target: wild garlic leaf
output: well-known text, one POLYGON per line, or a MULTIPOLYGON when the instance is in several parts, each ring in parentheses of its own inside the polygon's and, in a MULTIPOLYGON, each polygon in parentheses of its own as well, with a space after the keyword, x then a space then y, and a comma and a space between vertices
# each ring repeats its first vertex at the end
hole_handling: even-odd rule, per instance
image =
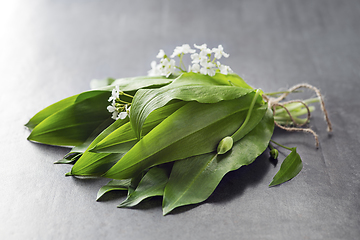
POLYGON ((72 164, 76 162, 82 155, 82 153, 73 153, 71 154, 66 154, 64 158, 54 162, 54 164, 72 164))
POLYGON ((119 86, 120 91, 135 91, 139 89, 146 88, 157 88, 168 84, 172 82, 174 79, 173 77, 169 77, 169 78, 157 76, 156 77, 148 76, 139 76, 141 77, 125 78, 117 79, 113 81, 110 85, 104 87, 98 88, 101 90, 109 90, 111 91, 115 86, 119 86))
POLYGON ((227 81, 233 86, 242 87, 240 88, 254 89, 246 83, 239 75, 233 73, 231 74, 226 74, 228 75, 220 74, 215 74, 216 78, 227 81))
POLYGON ((219 155, 214 152, 192 157, 175 162, 170 175, 168 183, 165 188, 163 202, 163 214, 166 215, 175 208, 180 206, 202 202, 210 196, 226 173, 237 169, 245 165, 252 163, 267 147, 273 133, 274 125, 272 111, 268 110, 266 114, 263 118, 260 123, 241 139, 233 145, 232 150, 223 155, 219 155))
MULTIPOLYGON (((196 102, 189 102, 164 120, 145 136, 121 159, 107 172, 103 175, 108 178, 121 179, 128 178, 137 173, 152 166, 210 152, 215 151, 222 138, 230 135, 237 130, 246 116, 248 108, 254 94, 249 94, 239 99, 224 101, 214 104, 203 104, 196 102)), ((253 111, 261 111, 265 114, 264 108, 257 104, 253 111)))
POLYGON ((177 99, 185 101, 196 101, 200 103, 216 103, 225 100, 230 100, 238 98, 247 94, 253 91, 253 89, 231 86, 229 81, 222 74, 218 74, 213 77, 206 75, 198 75, 194 73, 184 73, 170 84, 161 88, 155 89, 143 89, 138 91, 135 95, 132 103, 130 121, 133 128, 138 139, 141 138, 143 125, 146 119, 151 112, 165 105, 173 99, 177 99))
POLYGON ((72 164, 76 162, 86 150, 93 140, 108 126, 113 122, 115 122, 110 118, 106 120, 95 129, 85 142, 79 145, 72 148, 69 153, 66 154, 62 159, 55 162, 53 163, 56 164, 72 164))
POLYGON ((165 186, 168 181, 168 172, 166 169, 158 167, 153 167, 146 173, 139 183, 136 189, 129 195, 128 195, 127 199, 122 202, 118 207, 131 207, 136 205, 145 199, 150 197, 157 196, 162 196, 164 191, 165 186))
POLYGON ((272 181, 269 186, 273 186, 281 184, 287 181, 288 181, 294 177, 301 171, 303 166, 302 161, 299 154, 296 151, 296 147, 291 149, 292 150, 290 154, 285 158, 278 172, 274 177, 272 181))
MULTIPOLYGON (((94 148, 90 150, 91 152, 114 153, 119 153, 123 152, 123 148, 130 142, 134 144, 138 141, 132 128, 130 123, 125 123, 122 127, 118 128, 97 144, 94 148)), ((149 116, 144 124, 144 133, 146 134, 150 131, 167 117, 185 104, 184 102, 178 101, 180 102, 175 102, 167 105, 152 112, 149 116)))
POLYGON ((109 113, 106 108, 108 104, 107 100, 109 96, 109 91, 91 91, 78 95, 74 103, 46 118, 37 125, 35 126, 27 140, 51 145, 66 146, 75 146, 80 145, 85 142, 92 132, 109 117, 109 113))
MULTIPOLYGON (((86 150, 72 168, 70 173, 67 175, 77 175, 88 176, 93 175, 98 176, 102 174, 108 170, 112 166, 125 154, 123 153, 114 154, 104 153, 93 153, 89 151, 91 149, 99 142, 114 131, 122 126, 127 123, 128 123, 128 119, 118 119, 112 124, 98 135, 91 143, 86 150)), ((131 147, 129 145, 129 150, 131 147)))
POLYGON ((128 190, 128 189, 131 185, 131 179, 126 179, 122 180, 112 180, 107 184, 100 188, 97 194, 97 196, 96 201, 97 201, 103 196, 107 193, 111 191, 120 190, 128 190))
MULTIPOLYGON (((98 176, 104 173, 112 167, 126 153, 138 142, 127 119, 122 120, 120 119, 113 124, 99 135, 89 146, 83 155, 76 163, 68 175, 96 175, 98 176), (99 143, 101 148, 103 152, 94 151, 99 143), (102 149, 101 146, 105 146, 102 149)), ((170 104, 153 112, 149 117, 149 121, 145 122, 146 130, 149 131, 165 118, 185 103, 178 102, 176 103, 170 104)))
POLYGON ((66 98, 51 105, 42 110, 32 117, 27 124, 24 125, 31 130, 32 130, 40 123, 45 119, 63 109, 71 105, 75 102, 76 98, 81 94, 79 94, 66 98))

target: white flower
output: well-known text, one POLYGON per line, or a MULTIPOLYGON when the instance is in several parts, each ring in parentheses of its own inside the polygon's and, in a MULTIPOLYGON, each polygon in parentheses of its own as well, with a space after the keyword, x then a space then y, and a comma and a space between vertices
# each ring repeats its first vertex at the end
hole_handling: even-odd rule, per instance
POLYGON ((207 54, 205 52, 201 51, 200 54, 196 53, 195 53, 191 55, 192 63, 200 63, 202 65, 206 64, 208 61, 209 60, 207 54))
POLYGON ((118 118, 118 113, 119 115, 118 111, 114 111, 112 115, 112 119, 117 120, 118 118))
POLYGON ((116 120, 118 116, 118 112, 116 107, 114 106, 114 102, 113 104, 107 107, 107 109, 111 114, 112 112, 112 119, 116 120))
POLYGON ((160 49, 158 54, 157 54, 156 58, 164 58, 165 54, 165 53, 163 49, 160 49))
POLYGON ((217 62, 217 66, 222 74, 227 75, 228 73, 232 73, 233 72, 231 68, 230 67, 226 65, 222 65, 218 60, 217 62))
POLYGON ((119 91, 119 86, 114 86, 116 87, 112 90, 112 94, 109 98, 108 101, 110 102, 112 102, 110 101, 115 102, 116 99, 119 98, 120 90, 119 91))
POLYGON ((123 107, 120 107, 120 109, 126 110, 124 111, 119 112, 117 108, 116 108, 113 103, 112 105, 108 106, 107 109, 111 114, 112 112, 112 119, 116 120, 120 119, 124 119, 128 116, 130 116, 130 108, 127 104, 123 107))
POLYGON ((200 54, 207 55, 212 53, 211 49, 207 48, 207 44, 203 44, 199 46, 195 44, 194 43, 194 47, 200 50, 200 54))
POLYGON ((115 111, 116 111, 116 107, 115 107, 111 105, 107 107, 107 110, 111 113, 115 111))
POLYGON ((130 110, 131 106, 129 107, 128 107, 127 103, 124 107, 124 111, 120 112, 117 117, 116 120, 120 119, 124 119, 128 116, 130 116, 130 110))
POLYGON ((212 62, 208 62, 205 64, 201 66, 204 66, 200 69, 200 73, 205 75, 214 76, 215 74, 215 64, 211 63, 212 62))
POLYGON ((190 72, 199 73, 200 71, 200 65, 197 63, 193 64, 192 66, 190 65, 189 64, 188 72, 190 72))
MULTIPOLYGON (((189 44, 184 44, 175 48, 170 58, 165 54, 164 50, 160 49, 160 50, 156 57, 160 59, 160 64, 153 60, 151 63, 151 70, 147 71, 149 76, 164 76, 169 77, 170 75, 175 73, 178 68, 182 72, 184 71, 183 66, 184 66, 183 57, 184 54, 190 53, 191 63, 188 67, 188 72, 200 73, 205 75, 214 76, 217 70, 223 74, 226 75, 232 72, 231 68, 228 66, 220 64, 220 62, 214 62, 218 59, 220 59, 223 57, 227 58, 230 54, 225 53, 222 45, 220 45, 216 48, 209 49, 206 44, 199 45, 193 44, 196 49, 192 49, 189 44), (178 66, 173 58, 177 56, 180 57, 180 62, 178 66), (198 48, 200 50, 196 52, 198 48)), ((113 90, 113 94, 108 100, 114 102, 119 98, 117 94, 116 90, 113 90)), ((123 112, 121 108, 120 112, 123 112)))
POLYGON ((117 117, 116 120, 120 119, 124 119, 128 116, 127 112, 120 112, 117 117))
POLYGON ((223 49, 222 45, 218 45, 218 48, 213 48, 212 51, 214 53, 214 57, 217 59, 220 59, 223 55, 225 58, 229 57, 229 54, 228 54, 223 51, 223 49))
POLYGON ((148 76, 159 76, 161 75, 161 71, 160 69, 161 65, 156 63, 156 61, 152 61, 151 63, 151 67, 152 69, 148 71, 148 76))
POLYGON ((171 58, 175 58, 173 57, 178 56, 183 53, 185 54, 190 53, 194 53, 195 51, 193 48, 192 50, 189 44, 184 44, 181 46, 177 46, 174 50, 173 55, 172 53, 171 58))
POLYGON ((167 77, 168 77, 173 73, 175 72, 176 68, 175 64, 175 60, 173 59, 172 59, 169 61, 170 60, 166 59, 167 58, 161 60, 161 66, 162 64, 161 68, 162 74, 160 75, 163 75, 167 77))

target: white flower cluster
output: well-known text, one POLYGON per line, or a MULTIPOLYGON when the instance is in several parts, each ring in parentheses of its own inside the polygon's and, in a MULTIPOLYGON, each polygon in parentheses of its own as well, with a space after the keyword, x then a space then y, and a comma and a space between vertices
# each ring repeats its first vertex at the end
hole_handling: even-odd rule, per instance
POLYGON ((131 103, 126 102, 120 99, 120 95, 126 95, 132 97, 132 96, 126 94, 119 90, 119 86, 114 86, 116 87, 112 90, 112 94, 108 100, 110 103, 111 101, 111 105, 107 107, 107 109, 111 114, 112 112, 112 118, 115 120, 121 119, 125 119, 128 116, 130 116, 130 113, 131 103))
POLYGON ((158 65, 155 60, 151 62, 151 70, 147 72, 149 76, 164 76, 168 77, 172 74, 176 72, 177 69, 182 72, 186 72, 183 68, 184 64, 182 60, 184 55, 190 53, 191 61, 192 65, 189 65, 187 72, 192 72, 204 74, 205 75, 214 76, 217 70, 221 73, 226 75, 232 72, 231 68, 229 66, 221 64, 218 60, 224 56, 226 59, 230 54, 224 53, 222 45, 212 49, 208 48, 206 44, 198 45, 194 44, 194 47, 201 51, 196 54, 196 50, 191 48, 188 43, 181 46, 177 46, 174 50, 173 54, 169 58, 161 48, 156 58, 160 58, 160 62, 158 65), (180 61, 179 66, 176 67, 174 57, 179 57, 180 61), (212 54, 215 56, 211 59, 212 54))

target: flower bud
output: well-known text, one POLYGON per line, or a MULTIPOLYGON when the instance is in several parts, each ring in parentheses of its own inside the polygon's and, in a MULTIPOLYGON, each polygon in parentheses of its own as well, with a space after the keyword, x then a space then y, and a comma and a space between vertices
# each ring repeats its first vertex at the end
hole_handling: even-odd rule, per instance
POLYGON ((279 154, 277 149, 273 148, 275 149, 273 149, 270 151, 270 155, 273 159, 277 159, 278 158, 278 154, 279 154))
POLYGON ((232 149, 233 145, 233 138, 229 136, 228 136, 224 138, 223 138, 218 145, 217 149, 217 153, 220 154, 224 154, 230 150, 232 149))

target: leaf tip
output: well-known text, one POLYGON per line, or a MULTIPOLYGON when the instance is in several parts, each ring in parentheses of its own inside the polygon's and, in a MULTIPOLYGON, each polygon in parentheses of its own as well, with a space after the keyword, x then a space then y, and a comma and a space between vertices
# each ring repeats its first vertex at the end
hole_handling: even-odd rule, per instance
POLYGON ((73 176, 72 172, 69 172, 65 174, 66 178, 68 176, 73 176))
POLYGON ((97 147, 97 143, 94 147, 88 149, 89 153, 90 152, 96 153, 97 151, 96 152, 97 147))
POLYGON ((126 203, 123 202, 121 203, 116 207, 119 208, 124 208, 128 206, 126 203))
POLYGON ((170 213, 174 208, 175 207, 163 206, 162 209, 163 216, 164 216, 170 213))
POLYGON ((96 199, 96 201, 99 201, 100 199, 104 194, 99 194, 98 192, 96 199))
POLYGON ((272 187, 280 185, 281 184, 277 184, 272 181, 269 185, 269 187, 272 187))
POLYGON ((31 130, 32 129, 30 121, 25 124, 23 125, 26 127, 31 130))

